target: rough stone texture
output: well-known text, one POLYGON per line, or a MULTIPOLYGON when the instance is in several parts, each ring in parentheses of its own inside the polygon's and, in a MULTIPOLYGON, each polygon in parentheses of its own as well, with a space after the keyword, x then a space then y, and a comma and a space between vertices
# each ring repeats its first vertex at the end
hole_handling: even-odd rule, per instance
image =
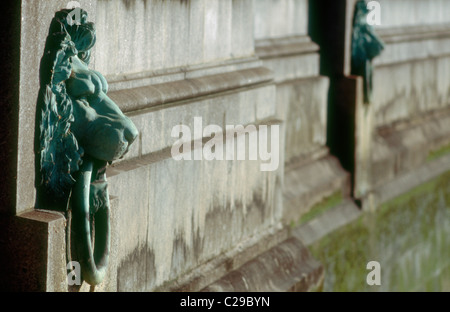
POLYGON ((277 86, 277 112, 281 119, 285 121, 285 126, 286 130, 285 135, 286 144, 285 159, 286 164, 293 162, 297 158, 306 156, 318 150, 326 145, 327 123, 327 98, 328 78, 318 76, 313 78, 296 80, 284 83, 277 86))
MULTIPOLYGON (((202 80, 206 76, 217 77, 221 77, 220 74, 230 74, 222 76, 225 78, 230 75, 237 75, 235 79, 242 84, 242 76, 239 75, 240 71, 244 75, 253 69, 257 70, 262 64, 261 60, 252 55, 252 56, 235 59, 230 59, 218 61, 210 64, 203 64, 191 65, 182 67, 157 70, 149 72, 140 72, 136 73, 110 76, 108 78, 109 91, 123 91, 129 89, 137 89, 143 87, 149 87, 155 85, 163 84, 174 82, 183 82, 183 80, 189 80, 194 88, 202 88, 202 80)), ((211 87, 220 87, 219 81, 215 81, 211 87)), ((249 80, 253 80, 254 77, 248 77, 249 80)))
POLYGON ((301 35, 292 36, 260 39, 255 42, 256 46, 255 51, 260 58, 264 60, 264 65, 269 68, 274 72, 276 82, 279 83, 286 81, 303 78, 318 76, 319 74, 320 59, 318 54, 319 48, 308 36, 301 35))
POLYGON ((374 85, 375 126, 387 125, 397 120, 412 118, 428 111, 449 106, 450 88, 448 84, 449 78, 450 64, 448 55, 450 51, 450 36, 448 20, 442 19, 443 15, 442 10, 448 10, 449 3, 440 0, 429 1, 412 1, 396 0, 384 4, 385 15, 379 32, 381 37, 386 42, 386 47, 381 56, 375 60, 374 85), (412 28, 410 24, 416 24, 412 28), (386 11, 388 7, 390 14, 386 11))
POLYGON ((55 213, 40 211, 31 211, 12 217, 0 216, 0 277, 0 289, 4 291, 66 291, 65 240, 65 218, 59 214, 55 213))
POLYGON ((450 116, 449 109, 445 109, 428 115, 423 115, 421 120, 411 124, 401 126, 397 129, 389 127, 386 132, 380 131, 376 134, 378 139, 373 143, 372 166, 371 168, 372 176, 371 178, 373 187, 377 187, 403 173, 416 170, 417 167, 427 162, 430 154, 441 147, 450 144, 450 116))
POLYGON ((256 39, 283 37, 302 34, 307 34, 308 18, 308 1, 304 0, 288 0, 284 1, 272 0, 253 0, 255 9, 254 35, 256 39))
POLYGON ((265 59, 264 65, 274 71, 275 75, 275 82, 282 82, 302 78, 318 76, 319 74, 320 63, 319 60, 319 55, 315 53, 309 53, 307 54, 294 55, 284 56, 280 55, 280 58, 275 58, 265 59))
MULTIPOLYGON (((281 194, 284 153, 284 137, 280 138, 280 161, 278 171, 261 173, 259 161, 175 161, 170 156, 170 148, 176 139, 171 137, 171 129, 180 123, 193 128, 193 117, 203 117, 203 125, 216 124, 224 129, 225 125, 272 124, 276 121, 276 100, 271 71, 261 66, 261 62, 253 56, 253 21, 247 17, 252 11, 252 1, 97 1, 90 7, 85 7, 96 22, 98 40, 95 52, 96 63, 92 66, 112 80, 111 96, 128 114, 140 131, 140 135, 127 157, 108 170, 110 187, 110 193, 118 197, 113 206, 113 243, 108 278, 92 290, 85 283, 80 287, 71 287, 69 291, 130 291, 182 287, 199 290, 230 270, 250 259, 254 254, 240 251, 238 245, 262 253, 288 237, 277 233, 281 230, 281 194), (194 277, 188 273, 215 260, 218 268, 210 268, 211 274, 193 286, 178 282, 184 277, 187 282, 194 277), (220 256, 227 253, 238 258, 225 261, 225 273, 220 268, 220 256), (267 246, 259 241, 271 242, 267 246)), ((57 11, 57 2, 39 6, 37 10, 57 11)), ((33 34, 44 39, 47 33, 38 28, 33 34)), ((203 134, 193 133, 192 140, 202 140, 203 134)), ((42 22, 42 27, 48 26, 52 15, 42 22)), ((29 55, 33 63, 39 63, 36 55, 29 55)), ((26 88, 38 90, 36 84, 26 88)), ((24 40, 28 45, 31 41, 27 36, 24 40)), ((29 20, 32 13, 26 13, 25 17, 29 20)))
MULTIPOLYGON (((378 28, 387 45, 385 53, 375 61, 374 103, 366 108, 361 103, 361 79, 350 77, 346 83, 333 81, 335 76, 349 75, 349 57, 354 0, 314 1, 321 13, 325 2, 329 10, 320 20, 332 20, 338 31, 331 31, 322 50, 307 36, 310 13, 307 0, 194 0, 186 1, 132 0, 79 1, 96 23, 98 39, 92 66, 108 77, 111 96, 139 128, 140 135, 127 156, 109 169, 110 193, 118 197, 112 203, 113 237, 110 270, 106 279, 95 291, 177 290, 302 291, 320 287, 324 272, 300 241, 312 247, 327 269, 325 289, 353 289, 367 271, 356 250, 367 256, 379 256, 389 264, 398 256, 398 265, 388 266, 382 278, 390 281, 384 289, 411 289, 404 285, 422 284, 427 289, 438 289, 433 273, 449 274, 447 250, 447 176, 425 187, 428 193, 413 194, 411 202, 395 201, 381 208, 376 216, 361 213, 349 199, 351 178, 327 149, 329 117, 346 120, 349 128, 356 126, 355 142, 345 135, 340 139, 356 144, 356 166, 356 188, 364 210, 376 207, 448 169, 448 155, 430 161, 430 155, 441 155, 449 143, 449 33, 444 14, 449 5, 441 0, 394 0, 382 2, 382 26, 378 28), (280 126, 280 161, 278 171, 261 173, 259 161, 176 161, 170 157, 171 131, 175 125, 184 124, 192 129, 195 116, 203 117, 203 125, 276 124, 280 126), (327 105, 330 86, 339 90, 345 113, 334 115, 327 105), (421 234, 421 241, 411 249, 411 239, 402 228, 405 219, 421 234), (328 78, 320 75, 319 66, 333 69, 328 78), (341 276, 357 267, 355 275, 341 276), (403 283, 392 288, 395 278, 403 283), (427 263, 438 264, 436 272, 427 263), (419 272, 410 278, 404 274, 419 272), (392 235, 399 228, 400 236, 392 235)), ((5 212, 19 216, 1 217, 0 248, 5 255, 18 254, 19 260, 1 258, 2 284, 14 275, 14 281, 1 289, 65 290, 64 218, 39 211, 27 212, 34 207, 34 164, 33 143, 35 108, 38 89, 38 67, 50 21, 55 11, 65 6, 67 1, 22 1, 20 68, 20 83, 17 87, 19 143, 17 158, 17 204, 7 204, 5 212)), ((84 284, 73 291, 88 291, 90 287, 84 284)), ((190 139, 206 141, 201 133, 190 139)))
POLYGON ((201 96, 227 91, 239 88, 247 87, 272 80, 273 76, 271 71, 263 67, 238 70, 231 72, 205 76, 198 78, 188 78, 180 80, 152 85, 133 88, 129 88, 109 93, 110 98, 119 104, 123 112, 131 111, 183 100, 187 100, 201 96))
POLYGON ((448 16, 446 12, 450 12, 450 3, 445 0, 379 0, 381 12, 381 25, 376 27, 383 28, 389 28, 399 26, 424 25, 446 23, 448 23, 448 16))
POLYGON ((284 196, 284 211, 283 216, 286 223, 297 223, 301 216, 305 214, 316 204, 335 193, 339 193, 344 198, 348 196, 350 183, 348 173, 343 170, 338 161, 334 157, 327 155, 329 151, 325 150, 316 158, 310 159, 311 155, 307 158, 305 163, 299 163, 295 166, 287 167, 284 183, 285 187, 283 192, 284 196))
MULTIPOLYGON (((350 192, 350 178, 334 157, 329 156, 329 150, 325 147, 327 142, 328 95, 329 79, 320 75, 320 59, 318 46, 306 35, 309 15, 307 1, 259 1, 255 0, 255 23, 256 53, 263 60, 263 64, 274 72, 274 79, 277 85, 277 116, 284 121, 285 149, 285 166, 283 196, 283 223, 296 227, 303 217, 322 209, 317 205, 336 205, 327 200, 337 194, 340 199, 348 197, 350 192), (295 6, 302 7, 301 18, 297 17, 293 20, 289 20, 295 6), (279 10, 290 10, 282 15, 279 10)), ((321 270, 313 269, 300 258, 309 257, 308 249, 303 249, 295 244, 298 240, 294 239, 285 245, 279 245, 206 288, 207 291, 246 291, 250 290, 271 291, 289 290, 302 291, 311 290, 319 286, 322 274, 321 270), (295 264, 288 269, 288 278, 283 268, 291 259, 295 264), (285 258, 288 245, 295 256, 285 258)))
POLYGON ((252 12, 252 1, 221 0, 157 1, 147 0, 113 1, 97 0, 97 60, 95 69, 108 76, 120 75, 131 73, 155 71, 161 69, 181 67, 196 64, 208 63, 226 59, 246 57, 253 54, 253 34, 251 30, 252 24, 247 14, 252 12))
POLYGON ((220 256, 202 264, 186 274, 181 276, 174 281, 171 281, 155 289, 155 291, 198 291, 205 288, 230 272, 239 268, 246 263, 255 258, 255 256, 261 254, 285 241, 290 236, 289 231, 286 227, 280 228, 271 228, 265 231, 259 233, 259 235, 252 237, 245 241, 235 246, 220 256))
POLYGON ((444 108, 450 106, 450 86, 448 83, 450 76, 450 57, 424 59, 410 62, 398 63, 394 65, 380 67, 376 67, 374 75, 374 120, 376 127, 389 124, 399 120, 403 120, 417 117, 429 111, 444 108))
POLYGON ((120 199, 118 228, 120 232, 119 247, 120 262, 118 272, 118 280, 119 290, 151 290, 171 281, 176 281, 178 277, 255 236, 259 237, 264 231, 280 226, 281 206, 277 204, 277 193, 281 191, 277 172, 260 172, 259 161, 217 161, 173 160, 168 151, 163 154, 153 154, 117 165, 109 174, 117 174, 109 177, 111 194, 117 195, 120 199))
POLYGON ((381 29, 376 32, 382 39, 386 45, 386 49, 372 62, 376 66, 380 66, 404 62, 408 61, 412 61, 430 58, 435 58, 441 56, 447 56, 450 52, 450 23, 444 24, 422 25, 407 27, 401 27, 381 29))
MULTIPOLYGON (((275 115, 275 103, 271 103, 275 97, 275 88, 271 85, 263 85, 258 88, 252 88, 235 93, 231 92, 226 94, 207 97, 196 98, 186 102, 171 103, 169 107, 162 109, 157 108, 138 111, 130 113, 130 118, 134 122, 140 133, 139 140, 135 142, 129 152, 124 158, 124 160, 142 156, 169 148, 175 143, 176 139, 171 136, 172 128, 177 125, 182 124, 188 126, 191 130, 192 139, 201 139, 201 137, 193 137, 198 134, 194 133, 194 117, 201 117, 202 121, 203 127, 214 124, 220 126, 223 130, 228 125, 241 125, 254 124, 270 118, 275 115)), ((169 90, 175 93, 176 87, 171 87, 169 90)))
POLYGON ((378 152, 372 147, 375 143, 373 132, 375 131, 373 124, 374 114, 374 105, 365 105, 363 102, 363 78, 354 76, 341 82, 345 86, 348 91, 348 98, 347 103, 351 103, 350 110, 354 110, 355 114, 346 114, 348 119, 345 121, 351 123, 354 119, 354 127, 350 130, 355 132, 354 137, 354 159, 353 167, 354 173, 354 195, 357 199, 363 196, 372 189, 372 181, 371 179, 373 154, 378 152))
MULTIPOLYGON (((111 194, 118 196, 117 232, 121 233, 118 242, 117 291, 177 290, 199 290, 230 270, 255 256, 246 249, 263 252, 278 242, 282 209, 280 202, 284 154, 280 154, 280 166, 276 172, 260 172, 259 161, 217 161, 173 160, 169 151, 176 139, 171 136, 172 127, 182 124, 190 127, 193 140, 205 140, 202 133, 194 133, 194 117, 202 117, 202 129, 212 123, 224 129, 228 125, 266 124, 276 117, 275 88, 271 81, 273 76, 271 71, 262 67, 262 62, 253 57, 252 21, 247 18, 252 9, 252 1, 188 1, 184 2, 132 1, 127 9, 119 9, 125 3, 99 1, 97 20, 114 28, 121 25, 111 25, 109 10, 135 30, 134 36, 129 37, 119 31, 113 34, 118 38, 128 38, 130 44, 138 45, 131 50, 126 46, 113 50, 107 48, 111 33, 104 34, 104 41, 98 44, 96 69, 107 73, 112 87, 110 95, 128 114, 141 133, 127 156, 108 170, 111 194), (143 33, 144 26, 157 31, 143 33), (110 62, 111 58, 119 58, 119 62, 110 62), (266 246, 259 241, 273 242, 266 246), (173 46, 175 38, 181 39, 173 46)), ((284 138, 280 138, 280 150, 284 149, 284 138)))
POLYGON ((244 292, 248 291, 265 292, 294 291, 307 291, 316 290, 320 287, 323 280, 323 268, 321 264, 311 257, 311 255, 307 248, 297 238, 291 238, 269 250, 235 270, 225 276, 202 290, 206 292, 244 292))

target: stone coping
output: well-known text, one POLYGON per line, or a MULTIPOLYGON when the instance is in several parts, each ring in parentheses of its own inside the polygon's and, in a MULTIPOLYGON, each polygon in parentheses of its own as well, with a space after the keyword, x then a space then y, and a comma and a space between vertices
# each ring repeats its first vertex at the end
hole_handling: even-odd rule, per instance
MULTIPOLYGON (((172 157, 171 152, 171 146, 164 148, 161 150, 144 155, 140 157, 136 157, 117 162, 107 168, 107 176, 110 177, 117 175, 125 171, 134 170, 172 157)), ((255 124, 258 132, 259 130, 258 126, 263 125, 278 125, 282 124, 282 121, 275 119, 271 119, 269 120, 262 120, 255 124)), ((202 143, 201 148, 203 148, 204 144, 212 138, 202 138, 202 143)), ((223 141, 226 145, 226 131, 222 132, 223 136, 223 141)), ((195 146, 194 144, 196 140, 192 140, 190 144, 195 146)), ((248 125, 242 125, 245 127, 248 125)), ((232 132, 235 130, 231 130, 232 132)))
POLYGON ((312 41, 309 36, 292 36, 288 37, 265 39, 259 40, 255 42, 255 51, 258 56, 262 59, 302 54, 317 53, 320 49, 318 45, 312 41))
POLYGON ((435 25, 422 25, 406 26, 394 27, 383 29, 376 29, 377 35, 378 33, 385 43, 393 43, 415 41, 434 39, 441 38, 450 38, 450 24, 437 24, 435 25))
POLYGON ((271 81, 273 78, 272 72, 268 69, 264 67, 257 67, 255 68, 246 69, 225 73, 205 76, 197 78, 187 78, 182 80, 157 84, 134 88, 110 92, 108 94, 110 98, 118 104, 122 111, 127 112, 139 110, 173 102, 217 93, 235 89, 247 87, 271 81))
POLYGON ((313 291, 321 287, 324 276, 324 270, 322 265, 318 261, 314 259, 309 251, 302 243, 299 239, 292 237, 248 262, 202 290, 206 292, 222 291, 231 292, 249 292, 247 291, 268 292, 301 291, 313 291))

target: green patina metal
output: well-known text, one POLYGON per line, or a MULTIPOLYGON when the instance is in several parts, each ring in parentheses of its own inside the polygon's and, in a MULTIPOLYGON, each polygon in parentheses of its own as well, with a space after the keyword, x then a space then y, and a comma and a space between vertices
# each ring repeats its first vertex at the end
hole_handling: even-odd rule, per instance
POLYGON ((375 32, 373 26, 369 25, 367 21, 367 16, 369 12, 366 1, 362 0, 359 0, 356 4, 353 23, 352 46, 352 74, 362 76, 364 81, 364 103, 370 103, 372 99, 372 73, 373 71, 372 60, 381 53, 384 48, 384 44, 375 32))
POLYGON ((82 267, 82 278, 91 285, 99 284, 105 276, 108 263, 110 243, 110 205, 105 171, 107 164, 123 156, 138 135, 138 131, 131 121, 107 95, 108 86, 104 77, 99 73, 88 68, 91 50, 96 40, 94 24, 87 21, 87 12, 79 8, 57 11, 51 23, 41 70, 41 91, 40 104, 42 117, 40 124, 40 147, 39 154, 42 183, 46 191, 46 196, 61 198, 67 198, 68 205, 64 208, 69 217, 68 234, 68 260, 75 254, 82 267), (80 20, 74 22, 73 17, 78 15, 80 20))

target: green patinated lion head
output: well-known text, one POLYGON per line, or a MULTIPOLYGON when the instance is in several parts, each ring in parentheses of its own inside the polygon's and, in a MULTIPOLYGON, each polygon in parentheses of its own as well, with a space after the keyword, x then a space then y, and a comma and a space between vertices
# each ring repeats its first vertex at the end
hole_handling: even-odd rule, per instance
POLYGON ((123 156, 136 137, 138 132, 133 123, 125 116, 114 102, 106 96, 107 84, 103 76, 99 73, 88 68, 91 50, 96 41, 96 37, 94 24, 87 21, 87 12, 79 8, 62 10, 57 12, 51 23, 44 56, 47 66, 41 66, 41 73, 42 113, 40 127, 40 168, 43 184, 49 192, 56 196, 63 196, 67 194, 75 182, 73 175, 78 169, 85 155, 100 160, 110 162, 123 156), (78 20, 74 21, 73 16, 78 16, 78 20))

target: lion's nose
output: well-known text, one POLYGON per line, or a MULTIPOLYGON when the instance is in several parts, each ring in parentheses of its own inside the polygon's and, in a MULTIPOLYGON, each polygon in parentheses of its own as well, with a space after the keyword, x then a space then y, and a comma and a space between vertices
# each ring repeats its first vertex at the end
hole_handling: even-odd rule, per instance
POLYGON ((124 130, 124 136, 127 142, 128 142, 128 146, 132 144, 135 140, 137 137, 139 133, 137 129, 131 121, 130 121, 129 125, 126 126, 124 130))

